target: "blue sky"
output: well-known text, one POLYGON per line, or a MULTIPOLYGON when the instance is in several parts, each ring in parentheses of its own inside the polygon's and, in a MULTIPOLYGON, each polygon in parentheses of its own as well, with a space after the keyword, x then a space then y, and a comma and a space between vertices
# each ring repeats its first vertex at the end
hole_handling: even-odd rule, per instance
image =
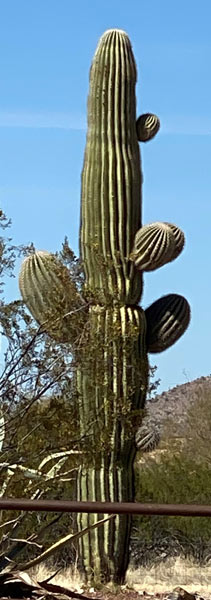
MULTIPOLYGON (((27 243, 33 241, 37 248, 55 251, 60 248, 65 235, 77 254, 80 200, 80 181, 86 132, 86 109, 89 67, 99 38, 106 29, 116 27, 126 30, 131 40, 138 68, 137 97, 137 115, 150 111, 159 115, 162 129, 153 141, 141 147, 144 177, 143 196, 143 223, 159 220, 173 222, 183 229, 187 239, 185 249, 177 260, 154 272, 146 274, 142 305, 145 307, 162 295, 173 292, 185 295, 192 307, 192 321, 187 332, 174 346, 164 353, 151 356, 151 364, 157 364, 162 390, 211 372, 210 349, 210 297, 211 293, 210 270, 211 238, 211 172, 210 165, 211 143, 211 82, 210 78, 211 44, 210 30, 211 14, 211 0, 178 0, 174 3, 164 0, 109 0, 105 2, 61 0, 9 0, 1 3, 0 52, 0 205, 13 222, 12 233, 15 243, 27 243)), ((7 283, 7 298, 12 299, 19 296, 17 280, 7 283)))

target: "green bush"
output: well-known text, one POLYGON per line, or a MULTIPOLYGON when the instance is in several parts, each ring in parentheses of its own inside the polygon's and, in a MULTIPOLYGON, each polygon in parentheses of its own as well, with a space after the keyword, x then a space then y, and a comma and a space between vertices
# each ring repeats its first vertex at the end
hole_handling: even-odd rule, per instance
MULTIPOLYGON (((199 463, 182 451, 174 455, 167 453, 161 456, 158 462, 149 457, 144 465, 136 464, 136 501, 158 503, 199 503, 210 504, 211 476, 211 469, 206 461, 199 463)), ((148 517, 140 516, 133 520, 132 555, 136 562, 150 561, 156 556, 182 553, 193 557, 202 563, 211 549, 210 543, 211 535, 211 519, 204 517, 158 516, 148 517)))

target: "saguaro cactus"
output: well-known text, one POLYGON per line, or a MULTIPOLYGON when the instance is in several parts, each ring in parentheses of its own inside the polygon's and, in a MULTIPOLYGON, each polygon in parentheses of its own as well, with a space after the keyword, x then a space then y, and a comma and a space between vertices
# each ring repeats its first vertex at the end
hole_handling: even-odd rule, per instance
MULTIPOLYGON (((136 120, 136 101, 135 97, 136 67, 130 42, 126 33, 117 29, 107 31, 100 40, 91 66, 88 105, 88 128, 82 179, 80 241, 80 252, 85 275, 83 299, 89 302, 85 305, 67 275, 50 254, 39 253, 26 259, 21 270, 20 287, 24 300, 39 323, 44 322, 46 331, 58 340, 75 341, 77 326, 75 314, 81 309, 83 316, 78 324, 82 329, 86 320, 86 338, 80 351, 76 384, 81 436, 85 455, 78 476, 78 500, 134 501, 133 463, 136 451, 135 436, 142 419, 148 380, 147 352, 161 352, 170 346, 185 332, 190 316, 189 304, 182 296, 171 294, 156 301, 145 312, 139 305, 142 292, 142 271, 152 271, 177 257, 184 246, 184 235, 177 226, 167 223, 155 223, 141 227, 141 191, 142 175, 138 141, 147 142, 159 131, 159 118, 147 112, 136 120), (62 311, 65 316, 56 328, 55 319, 62 311)), ((122 516, 108 522, 102 529, 96 529, 81 541, 80 556, 87 580, 99 576, 105 581, 123 582, 129 558, 130 517, 122 516)), ((98 519, 99 515, 78 515, 79 529, 98 519)))

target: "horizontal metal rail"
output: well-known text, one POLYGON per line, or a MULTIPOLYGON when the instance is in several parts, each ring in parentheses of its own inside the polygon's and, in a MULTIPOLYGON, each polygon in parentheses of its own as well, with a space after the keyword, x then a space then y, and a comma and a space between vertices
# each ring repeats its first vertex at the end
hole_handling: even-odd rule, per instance
POLYGON ((82 502, 63 500, 37 500, 5 498, 4 499, 0 498, 0 510, 9 510, 57 512, 78 513, 118 514, 149 515, 189 516, 201 516, 211 517, 211 505, 187 504, 167 504, 145 503, 140 503, 108 502, 82 502))

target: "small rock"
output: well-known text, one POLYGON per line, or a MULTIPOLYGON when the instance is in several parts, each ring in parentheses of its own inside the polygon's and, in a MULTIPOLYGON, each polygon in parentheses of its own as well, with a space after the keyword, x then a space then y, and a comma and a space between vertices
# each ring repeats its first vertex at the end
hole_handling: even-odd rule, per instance
POLYGON ((167 596, 167 600, 196 600, 196 598, 195 594, 191 594, 182 588, 178 586, 179 587, 174 588, 174 590, 167 596))

